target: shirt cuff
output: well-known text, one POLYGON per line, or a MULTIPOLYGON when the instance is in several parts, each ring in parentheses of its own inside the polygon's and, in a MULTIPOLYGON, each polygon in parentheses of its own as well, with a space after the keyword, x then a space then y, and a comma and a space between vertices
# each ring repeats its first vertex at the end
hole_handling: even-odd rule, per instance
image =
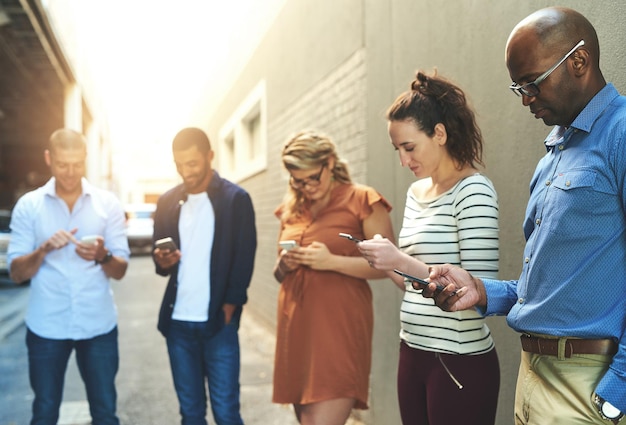
POLYGON ((626 376, 621 376, 616 373, 610 367, 598 385, 595 392, 601 397, 617 408, 623 413, 626 414, 626 376))
POLYGON ((502 315, 507 315, 515 301, 511 302, 509 286, 511 282, 492 279, 481 278, 485 288, 487 299, 487 304, 486 308, 478 310, 485 316, 502 315))

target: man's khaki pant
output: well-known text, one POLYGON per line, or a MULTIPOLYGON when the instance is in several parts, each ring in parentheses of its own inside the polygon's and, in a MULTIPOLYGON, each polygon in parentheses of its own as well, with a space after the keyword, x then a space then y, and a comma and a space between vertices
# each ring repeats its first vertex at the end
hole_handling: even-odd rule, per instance
MULTIPOLYGON (((601 355, 574 355, 570 358, 559 359, 558 357, 528 353, 522 351, 516 391, 515 410, 515 425, 587 425, 591 424, 610 425, 610 421, 603 420, 593 404, 592 395, 598 383, 608 368, 612 357, 601 355)), ((624 419, 620 423, 626 423, 624 419)))

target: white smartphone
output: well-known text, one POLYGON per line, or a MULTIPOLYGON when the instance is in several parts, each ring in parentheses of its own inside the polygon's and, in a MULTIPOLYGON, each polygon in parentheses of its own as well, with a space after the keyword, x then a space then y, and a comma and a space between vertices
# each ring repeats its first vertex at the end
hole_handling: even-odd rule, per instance
POLYGON ((95 244, 97 241, 98 235, 85 235, 87 236, 83 236, 80 241, 84 244, 89 245, 95 244))
POLYGON ((280 247, 286 251, 289 251, 294 248, 298 246, 297 242, 294 240, 285 240, 279 242, 280 247))
POLYGON ((155 243, 155 247, 161 250, 166 250, 175 251, 178 249, 177 246, 171 237, 167 237, 157 240, 155 243))

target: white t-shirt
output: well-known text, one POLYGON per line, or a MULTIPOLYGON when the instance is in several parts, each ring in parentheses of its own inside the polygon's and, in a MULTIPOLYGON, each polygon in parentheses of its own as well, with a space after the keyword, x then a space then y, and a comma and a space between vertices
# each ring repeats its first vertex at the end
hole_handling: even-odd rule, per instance
POLYGON ((178 270, 178 280, 177 295, 172 318, 176 320, 196 322, 207 321, 210 298, 210 283, 211 257, 215 228, 215 217, 213 208, 206 192, 188 195, 187 201, 182 205, 179 221, 179 226, 181 259, 178 270))
MULTIPOLYGON (((398 240, 399 249, 430 265, 448 263, 462 267, 477 277, 496 278, 498 271, 498 212, 497 195, 490 180, 479 174, 475 174, 460 181, 450 190, 434 199, 422 200, 417 198, 412 186, 408 191, 403 223, 398 240)), ((455 312, 445 312, 435 306, 432 299, 423 297, 420 290, 414 290, 411 284, 407 284, 400 315, 401 323, 400 338, 411 347, 424 350, 454 354, 480 354, 491 350, 494 345, 490 332, 482 316, 474 310, 455 312)), ((413 185, 429 185, 427 180, 417 182, 413 185)))

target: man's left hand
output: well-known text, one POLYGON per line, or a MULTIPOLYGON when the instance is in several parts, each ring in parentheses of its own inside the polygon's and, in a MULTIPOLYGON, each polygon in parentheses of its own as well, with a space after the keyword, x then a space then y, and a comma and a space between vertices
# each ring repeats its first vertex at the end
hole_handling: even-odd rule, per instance
POLYGON ((237 306, 233 304, 224 304, 222 308, 223 308, 224 317, 224 321, 226 325, 230 324, 233 315, 235 311, 237 306))

